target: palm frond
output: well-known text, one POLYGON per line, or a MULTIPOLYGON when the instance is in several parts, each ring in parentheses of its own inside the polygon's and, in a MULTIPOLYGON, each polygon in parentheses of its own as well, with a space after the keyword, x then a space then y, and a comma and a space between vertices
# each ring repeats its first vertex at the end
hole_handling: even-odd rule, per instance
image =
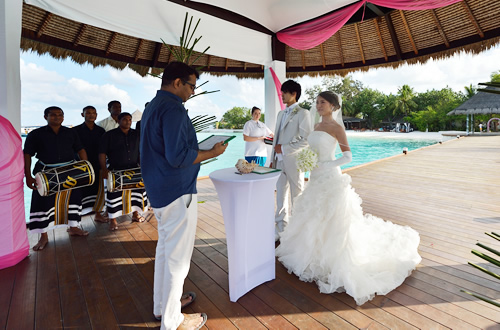
POLYGON ((213 116, 207 115, 198 115, 191 119, 191 122, 197 133, 202 131, 203 130, 212 126, 215 125, 216 119, 216 117, 212 115, 213 116))

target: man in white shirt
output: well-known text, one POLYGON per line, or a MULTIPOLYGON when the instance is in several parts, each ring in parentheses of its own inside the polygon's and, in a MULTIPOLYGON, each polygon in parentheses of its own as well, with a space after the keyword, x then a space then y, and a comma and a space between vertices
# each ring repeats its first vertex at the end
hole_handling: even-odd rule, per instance
POLYGON ((311 123, 309 111, 298 106, 298 100, 301 94, 301 85, 292 80, 287 80, 281 87, 283 101, 288 107, 284 110, 279 112, 276 123, 275 136, 273 142, 272 162, 274 168, 281 169, 281 174, 277 183, 277 190, 276 199, 277 207, 275 217, 275 241, 279 240, 279 233, 283 231, 286 226, 291 208, 288 204, 289 192, 291 193, 291 202, 304 190, 304 173, 298 171, 296 164, 296 157, 302 148, 308 147, 307 137, 311 131, 311 123))
POLYGON ((97 125, 103 128, 106 132, 116 128, 119 127, 118 120, 118 116, 121 112, 121 103, 115 100, 108 103, 108 111, 110 112, 110 116, 98 122, 96 122, 97 125))

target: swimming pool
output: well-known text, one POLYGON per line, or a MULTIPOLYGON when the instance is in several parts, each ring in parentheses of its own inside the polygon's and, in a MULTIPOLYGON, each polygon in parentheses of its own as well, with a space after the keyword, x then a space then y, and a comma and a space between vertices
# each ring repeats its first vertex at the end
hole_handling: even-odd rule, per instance
MULTIPOLYGON (((385 137, 383 134, 374 136, 372 135, 366 136, 362 134, 351 135, 348 131, 348 140, 353 156, 352 162, 341 167, 343 169, 352 167, 367 163, 399 154, 401 154, 405 147, 410 151, 453 138, 454 137, 445 137, 435 134, 430 138, 405 138, 405 133, 399 133, 399 135, 389 134, 385 137)), ((219 156, 217 160, 208 164, 201 166, 199 177, 209 175, 209 173, 215 170, 234 166, 237 160, 244 157, 244 153, 245 147, 243 139, 243 134, 240 132, 226 132, 222 133, 198 133, 199 141, 213 134, 235 135, 237 137, 230 141, 228 147, 223 155, 219 156)), ((337 157, 341 153, 337 145, 337 157)))
MULTIPOLYGON (((356 135, 351 135, 348 131, 348 139, 353 156, 352 162, 343 166, 342 169, 352 167, 399 154, 401 154, 404 147, 408 148, 409 151, 454 138, 455 137, 442 137, 439 135, 433 135, 432 138, 405 138, 405 134, 396 136, 392 135, 368 136, 362 134, 356 135)), ((236 132, 226 131, 219 133, 198 133, 198 140, 200 141, 213 134, 235 135, 236 137, 230 142, 226 152, 215 161, 202 166, 199 173, 198 177, 208 176, 212 171, 223 168, 234 167, 238 159, 244 158, 244 153, 245 147, 242 132, 236 132)), ((24 184, 25 212, 27 221, 29 221, 29 211, 31 199, 31 190, 24 184)), ((24 146, 25 137, 22 140, 24 146)), ((33 167, 35 163, 33 159, 32 163, 33 167)), ((341 151, 337 150, 338 154, 341 151)))

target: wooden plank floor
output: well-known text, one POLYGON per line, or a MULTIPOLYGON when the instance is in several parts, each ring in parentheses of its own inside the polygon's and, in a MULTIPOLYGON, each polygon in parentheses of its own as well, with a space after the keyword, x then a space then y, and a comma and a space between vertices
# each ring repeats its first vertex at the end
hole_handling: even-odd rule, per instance
MULTIPOLYGON (((359 308, 347 294, 320 294, 315 284, 301 282, 277 263, 277 278, 256 288, 233 304, 228 299, 227 254, 223 220, 216 192, 210 180, 199 180, 199 219, 194 253, 185 289, 198 292, 197 300, 186 312, 206 312, 209 318, 205 328, 214 329, 356 329, 444 329, 500 329, 500 309, 460 292, 464 288, 500 302, 500 283, 467 265, 467 261, 485 264, 469 252, 478 241, 500 250, 500 243, 484 235, 485 230, 500 232, 500 181, 497 175, 500 170, 500 136, 462 138, 349 170, 355 188, 362 198, 364 211, 416 229, 421 235, 420 253, 424 259, 415 272, 398 288, 386 296, 379 296, 359 308)), ((77 328, 82 329, 143 328, 160 326, 152 316, 152 293, 155 247, 157 238, 156 221, 150 213, 147 222, 140 224, 132 223, 127 216, 120 220, 120 230, 110 233, 105 224, 95 223, 90 216, 83 219, 83 227, 91 233, 87 238, 69 237, 64 230, 55 230, 49 234, 50 243, 43 252, 34 253, 16 266, 0 271, 0 328, 15 329, 77 328)), ((33 246, 38 237, 32 236, 29 243, 33 246)), ((500 268, 489 267, 498 273, 500 268)))

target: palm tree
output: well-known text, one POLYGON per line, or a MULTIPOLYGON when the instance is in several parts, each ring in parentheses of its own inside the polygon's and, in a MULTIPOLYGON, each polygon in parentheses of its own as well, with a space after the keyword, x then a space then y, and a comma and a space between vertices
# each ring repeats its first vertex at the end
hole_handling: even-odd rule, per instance
POLYGON ((494 72, 490 75, 491 79, 491 82, 495 82, 500 83, 500 70, 495 72, 494 72))
POLYGON ((468 99, 475 95, 477 91, 477 88, 471 84, 468 86, 464 86, 465 91, 465 95, 467 99, 468 99))
POLYGON ((413 109, 417 107, 417 104, 413 100, 415 93, 411 87, 405 84, 401 87, 398 90, 394 104, 394 114, 397 114, 399 112, 404 114, 405 116, 410 113, 413 109))

